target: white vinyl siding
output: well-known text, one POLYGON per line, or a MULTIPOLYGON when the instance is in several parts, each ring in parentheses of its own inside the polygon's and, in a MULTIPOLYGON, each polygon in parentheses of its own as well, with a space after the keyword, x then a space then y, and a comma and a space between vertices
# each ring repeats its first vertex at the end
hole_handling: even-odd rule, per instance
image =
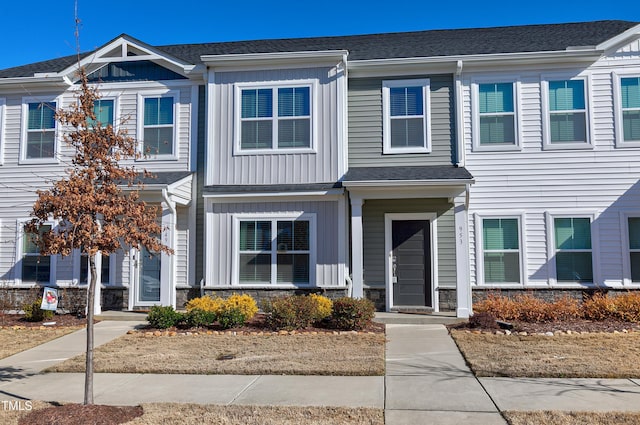
POLYGON ((420 79, 418 80, 395 80, 383 81, 383 152, 388 154, 399 153, 423 153, 431 151, 430 119, 430 84, 429 79, 420 79))
POLYGON ((235 256, 236 283, 240 285, 261 285, 268 284, 309 285, 313 280, 312 272, 315 268, 316 249, 314 244, 315 238, 315 216, 311 214, 302 214, 296 217, 236 217, 234 235, 238 236, 233 246, 237 246, 237 252, 235 256))
POLYGON ((238 104, 236 108, 236 132, 239 136, 236 141, 236 153, 261 154, 259 153, 313 151, 314 103, 314 83, 299 84, 288 82, 279 82, 274 86, 255 84, 237 84, 236 89, 236 100, 238 104))

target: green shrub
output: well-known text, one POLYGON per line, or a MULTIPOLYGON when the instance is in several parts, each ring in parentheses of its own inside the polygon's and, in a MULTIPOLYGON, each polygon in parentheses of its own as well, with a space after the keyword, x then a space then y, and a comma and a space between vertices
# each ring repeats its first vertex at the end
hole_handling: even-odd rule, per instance
POLYGON ((148 314, 147 319, 151 326, 158 329, 166 329, 177 325, 183 319, 183 315, 180 313, 175 311, 173 307, 169 306, 153 306, 148 314))
POLYGON ((235 327, 239 327, 244 325, 246 321, 246 317, 243 312, 239 307, 230 307, 225 309, 219 313, 217 318, 218 322, 223 329, 227 329, 235 327))
POLYGON ((267 318, 267 323, 270 328, 277 330, 291 330, 305 328, 311 326, 316 320, 318 315, 315 301, 311 297, 299 295, 292 295, 267 301, 263 306, 264 311, 269 314, 267 318))
POLYGON ((184 323, 189 327, 197 327, 206 326, 211 324, 216 321, 217 316, 215 312, 202 310, 198 308, 193 308, 183 315, 184 323))
POLYGON ((30 303, 23 304, 22 309, 24 313, 25 320, 32 322, 40 322, 46 320, 51 320, 54 316, 54 311, 50 310, 43 310, 40 308, 41 304, 41 300, 37 300, 30 303))
POLYGON ((335 328, 343 330, 360 330, 370 325, 375 314, 375 307, 372 301, 365 299, 357 299, 346 297, 337 299, 333 303, 333 311, 331 317, 331 323, 335 328))

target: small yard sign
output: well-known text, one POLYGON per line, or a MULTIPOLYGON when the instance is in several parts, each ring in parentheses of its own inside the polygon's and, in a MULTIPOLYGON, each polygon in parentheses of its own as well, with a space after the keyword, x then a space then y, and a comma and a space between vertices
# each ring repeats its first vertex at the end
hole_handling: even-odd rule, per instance
POLYGON ((41 310, 51 310, 55 311, 57 308, 58 300, 57 289, 48 287, 45 287, 44 290, 43 297, 41 305, 41 310))

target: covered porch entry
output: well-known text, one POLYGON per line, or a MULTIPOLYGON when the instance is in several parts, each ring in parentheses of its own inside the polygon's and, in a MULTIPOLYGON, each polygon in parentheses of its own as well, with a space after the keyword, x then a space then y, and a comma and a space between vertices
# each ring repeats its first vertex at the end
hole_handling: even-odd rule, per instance
POLYGON ((467 215, 467 186, 472 183, 472 178, 463 168, 449 167, 406 167, 402 168, 376 167, 350 170, 343 181, 350 198, 351 250, 351 268, 354 297, 367 297, 375 300, 379 309, 394 311, 438 312, 443 309, 455 311, 458 317, 468 317, 471 305, 468 262, 467 215))

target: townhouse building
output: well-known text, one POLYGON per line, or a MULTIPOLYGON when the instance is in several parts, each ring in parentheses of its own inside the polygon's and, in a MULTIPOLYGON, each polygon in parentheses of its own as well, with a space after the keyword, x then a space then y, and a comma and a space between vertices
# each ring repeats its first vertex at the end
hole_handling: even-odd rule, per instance
POLYGON ((372 298, 380 310, 453 311, 461 318, 472 313, 472 297, 483 297, 489 291, 537 291, 547 296, 568 293, 580 297, 583 291, 635 289, 640 281, 640 210, 637 195, 640 159, 640 25, 624 21, 595 22, 332 37, 153 46, 123 34, 91 53, 32 64, 0 71, 0 217, 0 281, 10 289, 45 284, 81 289, 87 282, 86 260, 79 256, 42 258, 22 235, 21 224, 27 218, 37 190, 63 173, 68 150, 60 141, 61 132, 49 111, 73 102, 76 66, 84 66, 104 97, 96 106, 102 118, 122 128, 153 154, 134 163, 156 174, 141 193, 146 201, 162 206, 163 240, 176 251, 173 257, 129 250, 101 259, 101 299, 103 308, 142 309, 154 304, 181 306, 192 296, 247 292, 258 298, 309 292, 372 298))

